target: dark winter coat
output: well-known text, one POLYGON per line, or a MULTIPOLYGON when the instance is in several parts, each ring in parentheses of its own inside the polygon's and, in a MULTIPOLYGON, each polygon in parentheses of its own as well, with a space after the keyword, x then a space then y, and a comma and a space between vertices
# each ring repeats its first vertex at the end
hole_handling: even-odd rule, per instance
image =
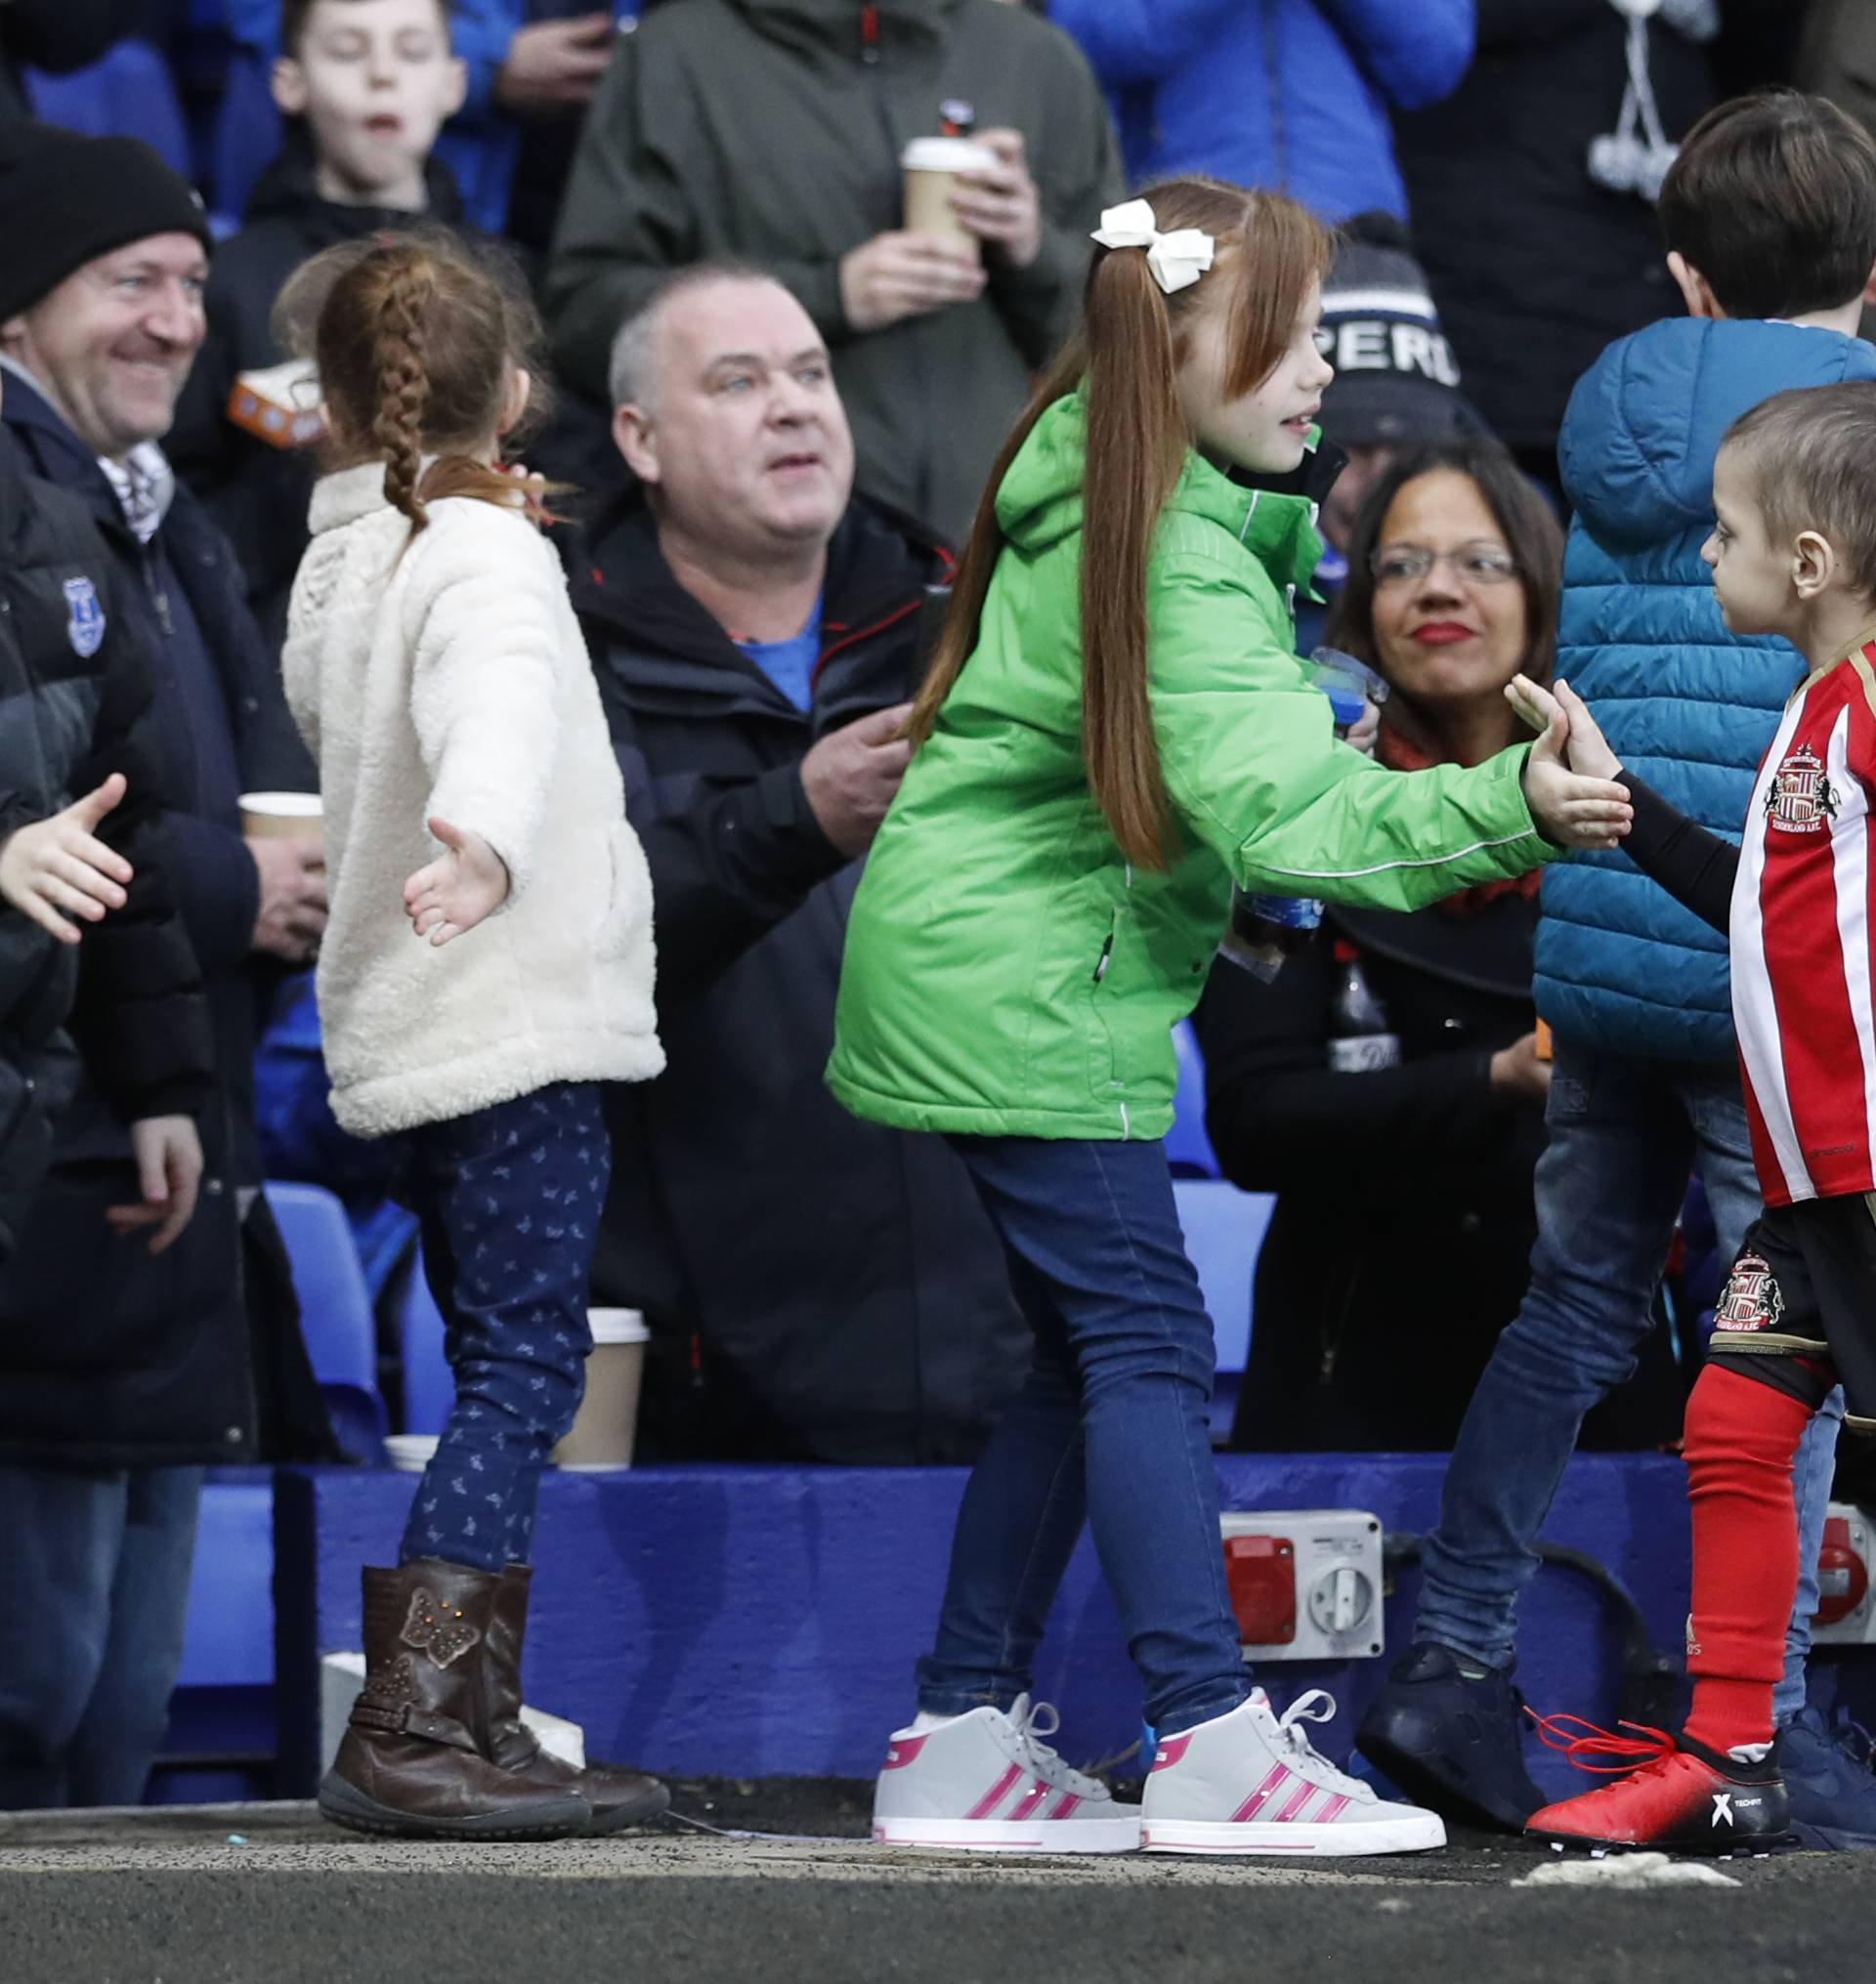
MULTIPOLYGON (((149 682, 119 612, 107 552, 78 500, 23 476, 14 449, 0 443, 0 839, 58 813, 117 772, 127 779, 127 795, 98 827, 98 836, 134 866, 126 905, 84 932, 82 948, 65 947, 20 910, 0 905, 0 1263, 12 1255, 50 1161, 54 1118, 76 1082, 74 1048, 120 1120, 197 1112, 211 1091, 212 1051, 198 967, 176 909, 161 799, 148 749, 149 682)), ((109 1245, 102 1226, 93 1244, 109 1245)))
MULTIPOLYGON (((1396 147, 1407 185, 1415 243, 1473 403, 1491 428, 1516 449, 1551 449, 1573 383, 1610 341, 1680 308, 1665 268, 1658 218, 1652 205, 1634 194, 1603 190, 1589 179, 1586 160, 1593 138, 1615 130, 1626 85, 1626 21, 1606 0, 1477 0, 1477 58, 1457 94, 1435 108, 1396 118, 1396 147)), ((1715 100, 1708 53, 1656 20, 1648 25, 1652 82, 1667 136, 1677 141, 1715 100)))
POLYGON ((334 203, 320 197, 305 139, 290 130, 288 146, 255 185, 240 230, 214 251, 206 295, 208 329, 164 445, 171 462, 230 540, 246 576, 248 602, 274 654, 280 652, 292 580, 309 540, 308 508, 318 470, 315 448, 277 448, 229 421, 225 410, 240 373, 273 365, 288 357, 275 338, 271 316, 286 281, 305 261, 329 246, 427 221, 452 226, 461 218, 461 203, 448 169, 433 159, 428 174, 431 207, 427 216, 334 203))
POLYGON ((149 745, 173 803, 167 815, 181 916, 202 969, 213 1034, 216 1089, 200 1119, 206 1170, 197 1212, 183 1236, 163 1256, 98 1244, 104 1206, 133 1197, 124 1121, 96 1088, 83 1081, 58 1124, 53 1168, 0 1292, 0 1460, 102 1466, 244 1460, 253 1455, 257 1407, 248 1318, 241 1299, 239 1200, 260 1180, 253 1122, 252 1067, 260 1001, 275 976, 254 963, 250 944, 258 908, 258 874, 240 834, 236 792, 219 789, 212 768, 230 764, 235 788, 311 788, 314 780, 244 598, 234 552, 188 491, 180 487, 153 548, 138 543, 98 462, 40 395, 10 373, 0 419, 31 471, 77 496, 112 554, 116 603, 153 679, 149 745), (194 710, 179 685, 188 663, 206 661, 213 707, 194 710), (219 736, 196 735, 203 715, 219 736))
POLYGON ((624 781, 629 813, 652 866, 659 959, 660 1027, 669 1065, 657 1081, 610 1090, 615 1182, 594 1272, 595 1300, 646 1309, 679 1381, 656 1381, 641 1423, 655 1450, 723 1457, 795 1457, 846 1463, 958 1462, 974 1455, 1025 1364, 1028 1338, 1009 1294, 1001 1250, 961 1167, 939 1138, 887 1131, 847 1115, 824 1088, 847 913, 863 864, 842 857, 813 820, 798 774, 803 755, 826 732, 912 696, 920 668, 928 590, 950 570, 944 551, 909 522, 857 499, 831 544, 824 610, 824 650, 808 713, 798 712, 668 572, 648 515, 628 500, 575 556, 576 589, 624 781))
POLYGON ((1049 358, 1074 320, 1101 209, 1122 197, 1122 170, 1103 97, 1082 55, 1059 29, 994 0, 686 0, 652 12, 619 44, 587 116, 548 271, 545 297, 558 363, 582 393, 604 397, 609 352, 620 323, 671 271, 701 259, 728 257, 761 266, 794 293, 829 345, 866 487, 943 529, 962 534, 996 454, 1026 397, 1028 375, 1049 358), (991 277, 981 298, 863 335, 848 326, 840 297, 840 259, 875 235, 903 226, 901 151, 911 138, 935 134, 947 100, 967 102, 979 127, 1022 130, 1045 218, 1041 255, 1026 271, 989 261, 991 277))
POLYGON ((1257 1270, 1253 1331, 1232 1444, 1274 1451, 1447 1449, 1499 1331, 1520 1306, 1535 1230, 1531 1177, 1545 1138, 1539 1110, 1504 1103, 1491 1089, 1490 1057, 1532 1030, 1531 950, 1537 904, 1514 893, 1462 919, 1437 907, 1407 914, 1327 908, 1322 938, 1266 984, 1223 961, 1215 966, 1194 1022, 1206 1062, 1207 1128, 1224 1173, 1243 1189, 1280 1195, 1257 1270), (1328 1058, 1337 988, 1353 959, 1400 1040, 1400 1065, 1362 1074, 1333 1072, 1328 1058))

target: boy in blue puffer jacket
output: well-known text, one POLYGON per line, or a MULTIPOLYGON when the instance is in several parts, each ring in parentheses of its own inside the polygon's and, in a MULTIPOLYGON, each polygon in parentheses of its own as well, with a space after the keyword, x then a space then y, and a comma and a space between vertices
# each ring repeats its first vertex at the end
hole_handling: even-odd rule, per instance
MULTIPOLYGON (((1539 1799, 1521 1760, 1513 1671, 1516 1597, 1538 1565, 1534 1546, 1586 1411, 1632 1372, 1693 1164, 1701 1171, 1726 1259, 1761 1206, 1735 1062, 1726 944, 1618 854, 1577 861, 1546 877, 1536 957, 1538 1010, 1556 1034, 1547 1152, 1536 1175, 1538 1230, 1529 1291, 1481 1378, 1454 1452, 1411 1646, 1361 1727, 1359 1746, 1418 1800, 1476 1823, 1518 1827, 1539 1799)), ((1876 377, 1876 351, 1855 336, 1876 259, 1876 144, 1824 100, 1777 90, 1723 104, 1691 130, 1659 199, 1671 272, 1690 313, 1614 343, 1574 390, 1558 449, 1571 503, 1556 666, 1591 705, 1622 761, 1700 823, 1736 840, 1759 764, 1805 664, 1786 643, 1728 634, 1698 550, 1713 527, 1713 461, 1729 423, 1776 391, 1876 377)), ((1808 1844, 1876 1846, 1876 1781, 1805 1706, 1805 1663, 1842 1394, 1805 1436, 1796 1476, 1803 1572, 1775 1710, 1795 1830, 1808 1844)))

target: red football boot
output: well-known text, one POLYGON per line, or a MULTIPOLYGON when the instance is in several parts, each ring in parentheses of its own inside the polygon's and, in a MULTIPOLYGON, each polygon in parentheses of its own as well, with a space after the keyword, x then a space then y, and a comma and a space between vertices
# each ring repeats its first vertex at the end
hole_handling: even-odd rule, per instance
POLYGON ((1619 1781, 1539 1809, 1526 1824, 1526 1836, 1556 1843, 1597 1848, 1653 1848, 1690 1853, 1721 1854, 1768 1849, 1788 1839, 1788 1801, 1784 1785, 1772 1761, 1747 1762, 1712 1751, 1692 1740, 1629 1723, 1644 1740, 1625 1739, 1583 1723, 1588 1736, 1564 1738, 1561 1727, 1577 1717, 1536 1718, 1547 1746, 1564 1751, 1579 1767, 1589 1770, 1629 1770, 1619 1781), (1584 1760, 1598 1755, 1627 1759, 1607 1766, 1584 1760))

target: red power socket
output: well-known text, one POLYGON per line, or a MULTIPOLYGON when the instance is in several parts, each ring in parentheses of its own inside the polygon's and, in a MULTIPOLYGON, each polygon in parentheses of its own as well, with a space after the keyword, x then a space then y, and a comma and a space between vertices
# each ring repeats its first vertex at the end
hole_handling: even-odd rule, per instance
POLYGON ((1232 1535, 1222 1541, 1227 1585, 1242 1643, 1255 1646, 1275 1646, 1291 1643, 1296 1638, 1298 1602, 1293 1543, 1288 1539, 1255 1535, 1232 1535))

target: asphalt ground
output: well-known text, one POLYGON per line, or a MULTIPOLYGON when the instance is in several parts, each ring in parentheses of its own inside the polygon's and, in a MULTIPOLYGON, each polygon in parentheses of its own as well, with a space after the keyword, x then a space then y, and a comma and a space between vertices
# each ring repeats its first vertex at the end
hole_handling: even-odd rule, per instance
POLYGON ((641 1978, 808 1984, 1032 1984, 1283 1979, 1298 1984, 1857 1984, 1876 1977, 1876 1855, 1786 1853, 1760 1860, 1692 1864, 1723 1877, 1711 1884, 1680 1862, 1665 1871, 1683 1883, 1625 1890, 1622 1861, 1569 1862, 1577 1885, 1552 1885, 1564 1862, 1514 1839, 1459 1835, 1442 1852, 1303 1866, 1153 1856, 1040 1860, 926 1854, 873 1847, 865 1838, 868 1785, 710 1783, 675 1786, 674 1809, 721 1834, 674 1823, 602 1841, 466 1846, 363 1839, 324 1826, 309 1805, 206 1807, 111 1814, 0 1815, 0 1984, 362 1984, 408 1979, 427 1984, 626 1984, 641 1978))

